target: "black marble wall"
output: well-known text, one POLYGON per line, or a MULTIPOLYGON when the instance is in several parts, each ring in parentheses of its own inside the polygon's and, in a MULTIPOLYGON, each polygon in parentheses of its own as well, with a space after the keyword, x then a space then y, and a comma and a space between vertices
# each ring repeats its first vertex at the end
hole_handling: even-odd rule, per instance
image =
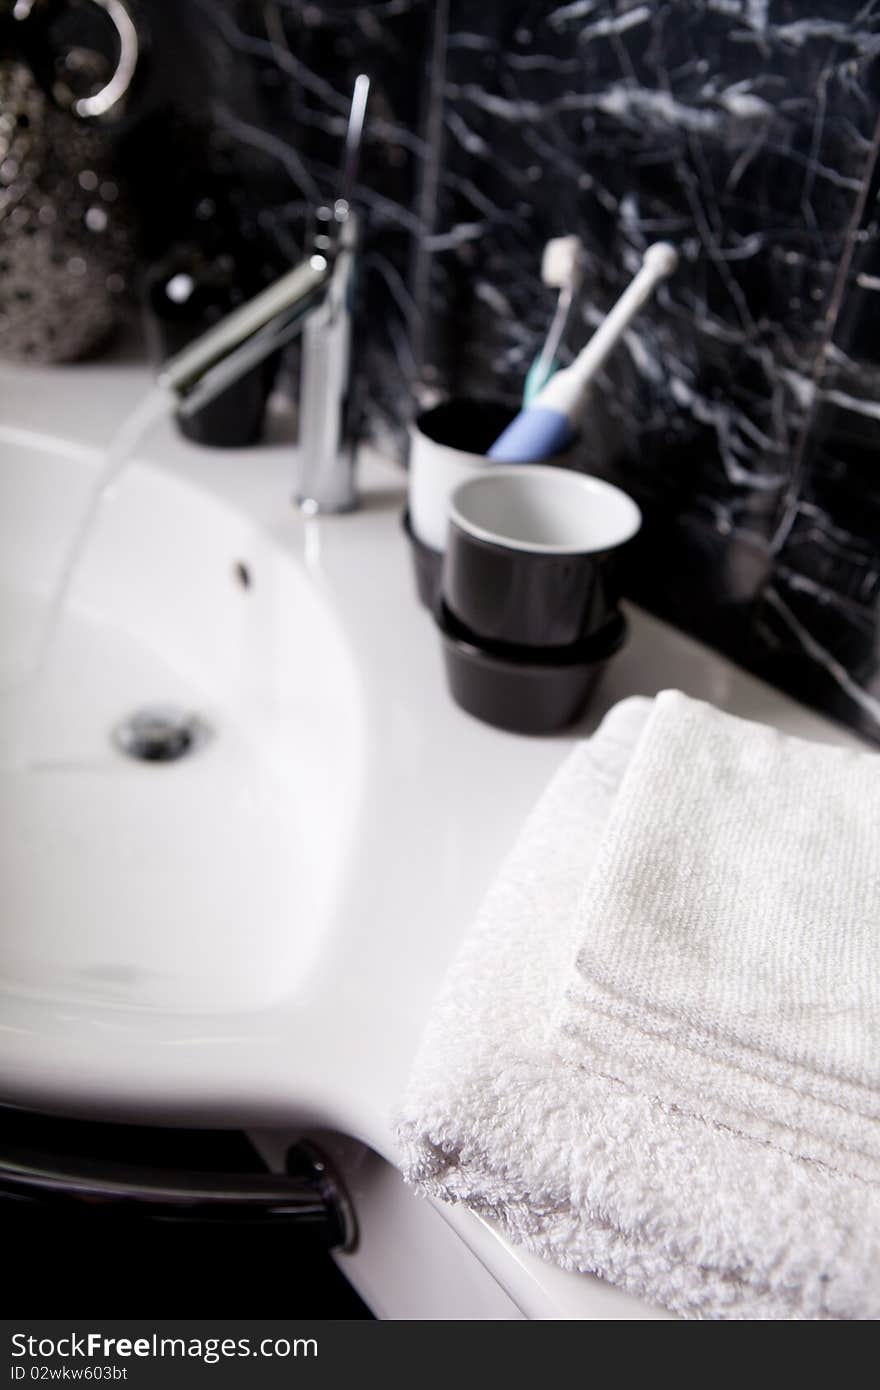
POLYGON ((621 482, 641 503, 646 519, 629 586, 635 598, 785 687, 880 739, 880 339, 880 241, 877 236, 880 130, 880 4, 833 0, 480 0, 380 0, 364 4, 332 0, 140 0, 142 20, 151 31, 152 88, 122 134, 120 150, 139 192, 150 255, 173 233, 197 236, 207 223, 240 242, 270 272, 297 254, 309 207, 332 192, 348 90, 361 68, 374 78, 360 198, 369 215, 366 364, 375 427, 387 440, 416 401, 441 391, 497 393, 515 400, 554 305, 539 276, 541 249, 549 237, 577 231, 587 246, 587 273, 568 347, 577 349, 620 291, 649 243, 663 237, 680 246, 682 268, 631 329, 596 390, 583 444, 583 465, 621 482))
MULTIPOLYGON (((840 3, 786 4, 707 0, 703 3, 497 5, 474 20, 475 7, 451 5, 446 49, 444 170, 450 179, 440 200, 440 226, 472 236, 469 308, 456 315, 455 333, 465 325, 463 352, 434 353, 447 379, 516 384, 532 353, 547 301, 535 287, 536 250, 547 236, 576 229, 586 240, 591 263, 581 309, 583 335, 615 298, 645 245, 662 236, 683 251, 682 270, 633 329, 607 374, 584 446, 584 464, 621 481, 643 504, 647 522, 632 582, 634 596, 785 686, 879 737, 878 604, 880 517, 878 350, 869 326, 876 293, 880 7, 840 3)), ((459 247, 437 257, 433 310, 439 332, 448 283, 461 279, 459 247)))

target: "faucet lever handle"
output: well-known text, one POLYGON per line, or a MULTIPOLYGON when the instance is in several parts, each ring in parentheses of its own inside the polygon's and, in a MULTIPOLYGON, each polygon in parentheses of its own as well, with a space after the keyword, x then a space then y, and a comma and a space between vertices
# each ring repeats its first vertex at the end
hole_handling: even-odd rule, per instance
POLYGON ((338 220, 344 220, 351 203, 358 171, 366 110, 370 87, 370 78, 362 73, 356 78, 353 89, 344 147, 336 211, 338 220))

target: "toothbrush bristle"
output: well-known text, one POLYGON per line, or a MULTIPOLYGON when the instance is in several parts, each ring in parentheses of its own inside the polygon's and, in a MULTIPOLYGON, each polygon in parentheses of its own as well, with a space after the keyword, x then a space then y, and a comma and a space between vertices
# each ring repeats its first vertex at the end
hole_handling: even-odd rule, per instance
POLYGON ((573 290, 578 286, 583 272, 584 249, 580 238, 574 235, 551 239, 545 246, 542 259, 541 276, 543 283, 550 287, 573 290))

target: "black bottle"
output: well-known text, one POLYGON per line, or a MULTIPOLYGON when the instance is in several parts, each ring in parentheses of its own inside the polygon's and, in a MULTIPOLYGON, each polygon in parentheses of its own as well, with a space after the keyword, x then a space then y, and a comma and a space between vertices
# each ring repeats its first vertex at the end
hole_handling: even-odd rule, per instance
MULTIPOLYGON (((179 246, 148 274, 145 295, 148 340, 156 362, 165 361, 248 299, 259 287, 242 285, 233 256, 223 253, 210 256, 195 246, 179 246)), ((277 372, 279 357, 277 351, 250 369, 213 400, 191 415, 177 415, 179 430, 192 441, 216 447, 244 447, 261 439, 267 402, 277 372)))

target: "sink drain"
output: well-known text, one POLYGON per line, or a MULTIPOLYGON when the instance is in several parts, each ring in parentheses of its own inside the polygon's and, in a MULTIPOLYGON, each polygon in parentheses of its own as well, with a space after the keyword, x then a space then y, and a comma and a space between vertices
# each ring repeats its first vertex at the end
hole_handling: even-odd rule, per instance
POLYGON ((113 741, 124 754, 134 759, 149 762, 169 762, 178 760, 202 744, 207 736, 207 728, 197 716, 171 706, 150 706, 137 711, 121 722, 113 731, 113 741))

